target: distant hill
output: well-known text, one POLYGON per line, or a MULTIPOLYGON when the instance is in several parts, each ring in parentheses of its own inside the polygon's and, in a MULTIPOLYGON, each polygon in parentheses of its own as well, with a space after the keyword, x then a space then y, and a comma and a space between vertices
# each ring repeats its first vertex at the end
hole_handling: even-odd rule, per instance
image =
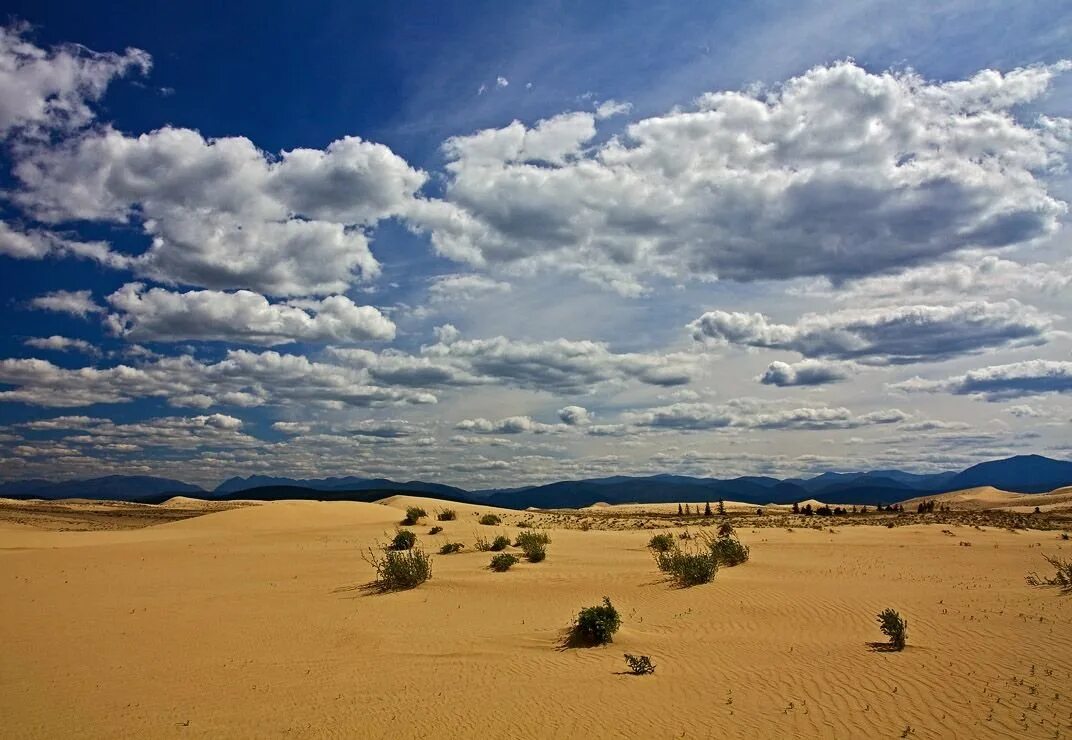
MULTIPOLYGON (((1072 484, 1072 462, 1055 460, 1034 454, 980 463, 961 472, 918 474, 895 470, 825 473, 813 477, 781 480, 767 476, 747 476, 725 479, 662 474, 646 476, 619 476, 471 492, 454 486, 418 481, 398 482, 383 478, 369 479, 352 476, 315 479, 256 476, 230 478, 216 487, 210 498, 271 500, 283 498, 370 501, 405 492, 450 501, 481 503, 508 508, 576 508, 599 503, 713 503, 721 499, 758 505, 793 503, 813 498, 831 503, 876 505, 988 485, 1013 493, 1041 493, 1072 484)), ((209 496, 201 488, 176 480, 143 476, 112 476, 83 481, 50 482, 45 480, 14 481, 0 484, 0 496, 19 498, 81 498, 157 502, 176 494, 209 496)))
POLYGON ((440 498, 456 498, 470 500, 471 494, 463 489, 447 485, 417 481, 397 482, 386 479, 366 479, 352 476, 317 479, 297 479, 263 476, 250 476, 246 478, 235 477, 222 482, 214 491, 214 497, 228 497, 232 494, 258 489, 281 487, 290 487, 320 491, 343 491, 350 492, 370 490, 389 491, 388 495, 401 492, 424 494, 440 498))
POLYGON ((952 477, 944 489, 948 491, 985 486, 990 486, 1006 491, 1021 493, 1038 493, 1047 492, 1072 483, 1072 462, 1055 460, 1038 455, 1025 455, 977 464, 952 477))
POLYGON ((103 500, 138 501, 149 501, 162 495, 193 494, 205 494, 204 490, 200 487, 176 480, 149 476, 129 476, 115 475, 99 478, 56 482, 40 481, 41 485, 28 485, 33 481, 21 481, 5 484, 4 496, 23 498, 55 499, 76 498, 103 500))

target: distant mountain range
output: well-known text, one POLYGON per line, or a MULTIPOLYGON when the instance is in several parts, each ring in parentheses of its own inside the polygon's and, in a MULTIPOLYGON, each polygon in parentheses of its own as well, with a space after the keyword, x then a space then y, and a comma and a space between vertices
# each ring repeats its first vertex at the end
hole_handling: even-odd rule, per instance
POLYGON ((352 477, 301 479, 265 476, 235 477, 223 482, 211 493, 182 481, 145 476, 111 476, 82 481, 23 480, 0 483, 0 497, 56 499, 63 498, 111 499, 155 503, 180 494, 219 499, 302 499, 370 501, 401 492, 454 501, 479 503, 507 508, 576 508, 598 503, 712 502, 722 499, 754 504, 787 503, 813 498, 833 503, 888 504, 920 496, 989 485, 1010 492, 1043 493, 1072 483, 1072 463, 1032 454, 981 463, 960 472, 917 474, 894 470, 855 472, 829 472, 810 478, 779 479, 762 476, 746 476, 729 479, 703 478, 665 474, 644 477, 618 476, 513 488, 470 491, 442 484, 352 477))

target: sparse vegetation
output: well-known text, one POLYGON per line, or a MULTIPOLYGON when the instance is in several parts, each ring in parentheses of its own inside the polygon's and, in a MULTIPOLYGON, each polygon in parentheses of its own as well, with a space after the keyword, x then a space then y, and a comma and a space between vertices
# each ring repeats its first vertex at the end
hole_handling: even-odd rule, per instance
POLYGON ((656 563, 660 571, 670 576, 679 586, 687 587, 710 582, 714 578, 718 568, 718 564, 713 554, 707 549, 689 552, 675 548, 669 551, 654 553, 656 563))
POLYGON ((411 589, 431 578, 431 559, 422 549, 413 549, 401 551, 387 550, 382 556, 370 548, 365 560, 372 565, 376 573, 376 579, 371 586, 381 591, 390 591, 411 589))
POLYGON ((520 561, 516 556, 509 553, 499 553, 491 558, 489 568, 497 572, 504 572, 520 561))
POLYGON ((718 527, 717 533, 719 537, 729 537, 735 535, 735 530, 731 522, 724 522, 718 527))
POLYGON ((421 507, 414 506, 406 508, 406 515, 402 523, 403 525, 410 526, 416 525, 420 519, 427 516, 427 512, 421 507))
POLYGON ((457 514, 454 509, 446 508, 438 511, 437 516, 437 521, 453 521, 457 519, 457 514))
POLYGON ((667 552, 671 550, 676 546, 672 535, 668 533, 661 533, 653 536, 649 541, 648 548, 656 552, 667 552))
POLYGON ((891 649, 897 651, 903 650, 906 644, 907 638, 907 621, 899 615, 899 613, 891 608, 888 608, 878 614, 877 619, 881 630, 889 639, 891 649))
POLYGON ((546 546, 551 540, 549 535, 545 532, 526 531, 519 533, 514 544, 522 549, 527 559, 531 562, 542 562, 546 557, 546 546))
POLYGON ((397 530, 394 537, 389 545, 389 549, 396 551, 400 551, 409 550, 414 547, 417 537, 415 533, 407 530, 397 530))
POLYGON ((432 526, 427 534, 431 535, 435 535, 443 532, 443 527, 439 526, 432 526))
POLYGON ((626 653, 624 657, 630 671, 636 675, 642 675, 653 674, 655 671, 655 666, 651 661, 649 656, 641 655, 638 656, 626 653))
POLYGON ((1052 587, 1060 589, 1063 594, 1072 594, 1072 560, 1063 560, 1055 556, 1043 556, 1049 565, 1055 568, 1055 575, 1051 577, 1042 577, 1032 571, 1026 578, 1028 584, 1035 587, 1052 587))
POLYGON ((589 645, 603 645, 613 641, 613 636, 621 626, 621 617, 609 598, 605 596, 602 605, 587 607, 581 610, 577 617, 572 629, 572 635, 575 641, 589 645))
POLYGON ((516 526, 519 528, 530 528, 534 526, 532 521, 530 520, 523 520, 518 522, 516 526))
POLYGON ((750 549, 733 536, 720 534, 720 536, 713 538, 709 536, 705 538, 707 546, 718 565, 728 567, 732 567, 746 562, 749 558, 750 549))
POLYGON ((447 542, 440 548, 439 553, 444 555, 457 553, 461 551, 464 547, 463 543, 455 542, 447 542))
POLYGON ((481 525, 492 526, 498 526, 501 522, 501 518, 498 516, 490 513, 484 515, 480 517, 479 522, 481 525))

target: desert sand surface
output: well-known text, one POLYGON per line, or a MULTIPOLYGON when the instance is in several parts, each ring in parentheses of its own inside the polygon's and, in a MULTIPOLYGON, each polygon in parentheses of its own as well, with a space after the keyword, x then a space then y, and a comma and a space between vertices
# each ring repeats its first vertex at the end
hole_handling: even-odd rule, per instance
MULTIPOLYGON (((488 553, 472 551, 477 535, 517 534, 515 526, 487 527, 475 522, 489 508, 396 496, 381 503, 276 502, 212 512, 136 529, 63 531, 25 522, 0 526, 0 715, 7 738, 372 737, 636 737, 1041 738, 1072 737, 1072 597, 1025 585, 1024 575, 1045 566, 1041 555, 1072 556, 1072 545, 1056 532, 948 525, 738 529, 740 538, 752 548, 748 564, 720 570, 713 583, 682 589, 665 582, 645 546, 653 530, 551 528, 547 560, 498 573, 487 570, 488 553), (374 574, 361 553, 393 532, 407 505, 422 504, 432 517, 411 528, 429 553, 448 540, 467 544, 462 554, 433 556, 433 578, 414 590, 382 594, 360 589, 374 574), (624 618, 612 645, 595 648, 563 648, 564 631, 581 607, 597 604, 607 594, 624 618), (869 644, 882 639, 874 615, 887 606, 909 619, 908 649, 900 653, 876 652, 869 644), (624 652, 649 655, 658 668, 650 677, 625 674, 624 652), (456 508, 457 521, 435 522, 434 510, 456 508)), ((503 511, 504 523, 555 524, 564 515, 503 511)))

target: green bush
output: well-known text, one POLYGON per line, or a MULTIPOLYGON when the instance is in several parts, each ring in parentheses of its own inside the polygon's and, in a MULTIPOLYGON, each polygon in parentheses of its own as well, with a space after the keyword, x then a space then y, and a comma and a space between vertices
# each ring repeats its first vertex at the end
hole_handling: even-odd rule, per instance
POLYGON ((659 570, 671 577, 679 586, 686 587, 707 583, 714 579, 719 565, 712 553, 707 549, 696 552, 687 552, 676 548, 666 552, 655 552, 654 556, 659 570))
POLYGON ((447 508, 440 510, 437 514, 437 521, 453 521, 457 519, 457 514, 455 510, 447 508))
POLYGON ((626 662, 631 672, 637 675, 653 674, 655 671, 655 666, 651 661, 649 656, 642 655, 638 656, 626 653, 624 656, 626 662))
POLYGON ((547 532, 539 532, 534 531, 530 532, 520 532, 515 539, 514 546, 524 549, 526 546, 536 544, 546 545, 551 543, 551 538, 547 532))
POLYGON ((493 540, 489 549, 496 552, 504 550, 510 545, 509 538, 503 535, 499 535, 493 540))
POLYGON ((423 551, 419 549, 400 551, 388 550, 382 556, 370 548, 367 560, 376 570, 376 579, 372 585, 380 591, 389 591, 411 589, 431 578, 431 558, 423 551))
POLYGON ((402 523, 403 525, 410 526, 416 525, 420 519, 426 517, 427 515, 426 511, 420 507, 414 506, 406 508, 406 516, 402 523))
POLYGON ((481 525, 494 526, 501 524, 501 519, 499 516, 492 514, 486 514, 480 517, 479 522, 481 525))
POLYGON ((534 525, 532 520, 525 520, 518 522, 516 526, 519 528, 532 528, 534 525))
POLYGON ((719 537, 729 537, 735 535, 735 531, 733 525, 728 521, 723 523, 718 527, 717 533, 719 537))
POLYGON ((444 531, 442 526, 432 526, 427 534, 431 535, 435 535, 440 533, 444 531))
POLYGON ((440 548, 439 553, 444 555, 449 554, 453 554, 461 551, 464 547, 463 543, 453 542, 446 543, 440 548))
POLYGON ((417 537, 415 533, 407 530, 397 530, 395 535, 389 546, 390 549, 397 551, 410 550, 415 545, 417 537))
POLYGON ((508 553, 499 553, 491 558, 489 568, 497 572, 503 572, 509 569, 510 567, 519 562, 519 560, 515 555, 508 553))
POLYGON ((602 605, 588 607, 581 610, 572 629, 572 635, 576 641, 584 644, 595 645, 602 645, 613 641, 613 636, 618 630, 621 624, 620 615, 608 597, 604 597, 602 605))
POLYGON ((750 550, 737 539, 729 536, 721 536, 716 538, 708 538, 706 543, 718 565, 728 567, 732 567, 746 562, 749 558, 750 550))
POLYGON ((662 533, 653 536, 649 541, 648 546, 651 550, 658 552, 667 552, 675 548, 675 543, 672 535, 668 533, 662 533))
POLYGON ((881 631, 889 638, 891 649, 898 651, 903 650, 906 644, 907 636, 907 620, 903 619, 895 610, 888 608, 877 615, 877 620, 880 626, 881 631))

